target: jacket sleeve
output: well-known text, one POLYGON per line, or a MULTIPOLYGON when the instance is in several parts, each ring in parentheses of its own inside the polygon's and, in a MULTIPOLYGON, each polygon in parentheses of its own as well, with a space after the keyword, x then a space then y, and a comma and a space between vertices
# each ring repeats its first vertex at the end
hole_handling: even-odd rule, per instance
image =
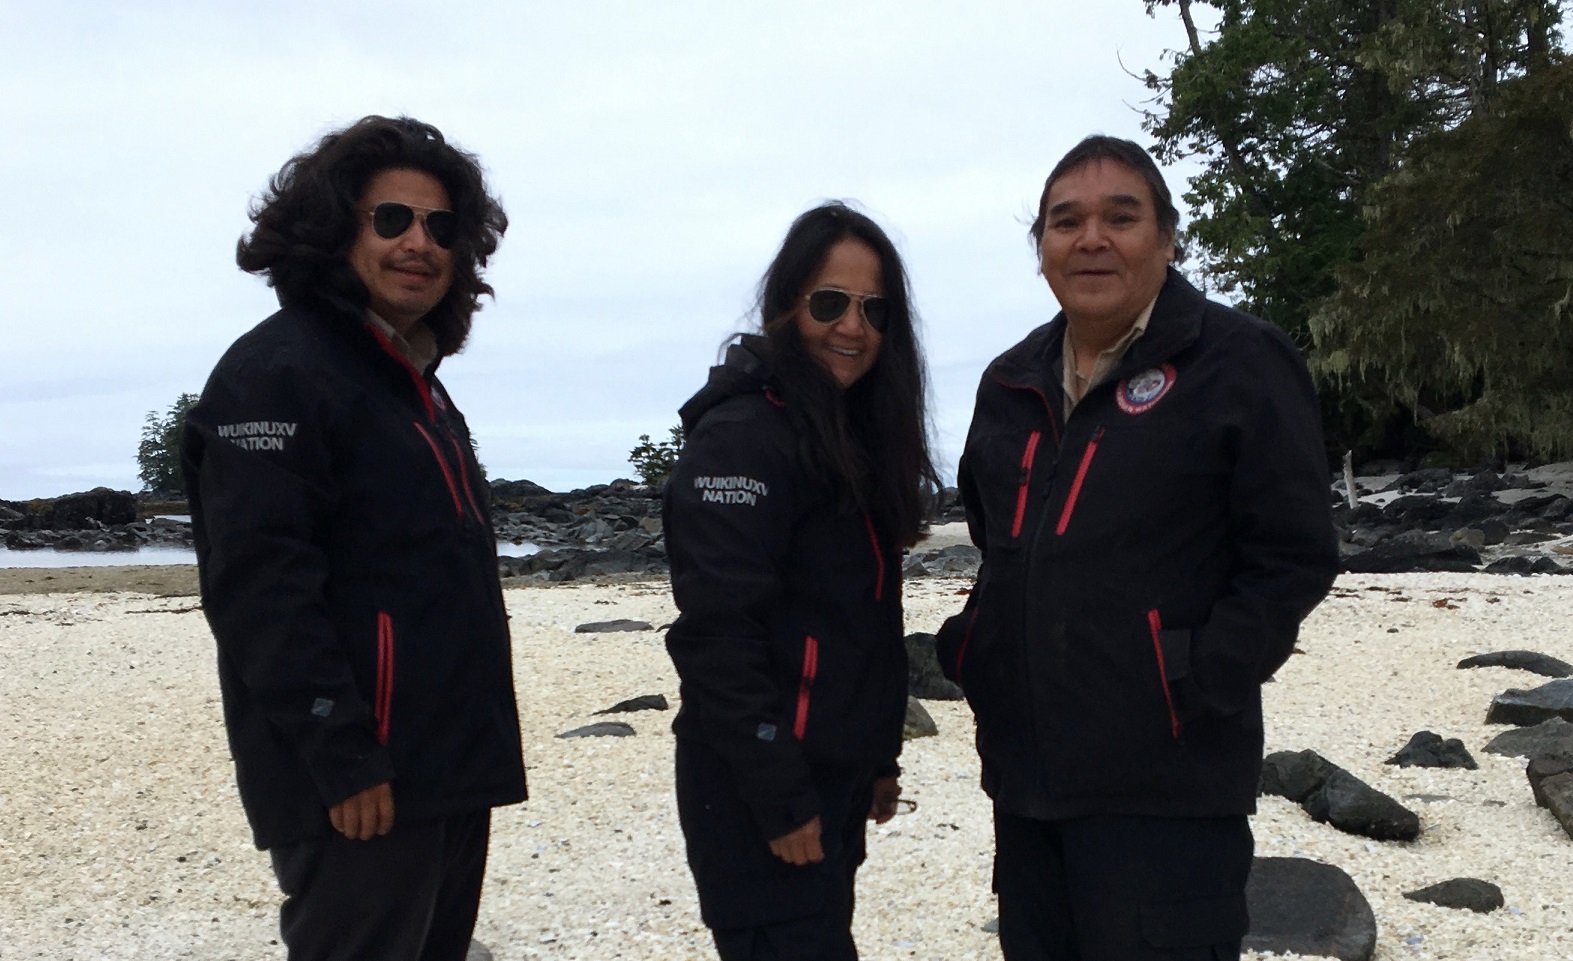
POLYGON ((1256 688, 1288 660, 1297 639, 1300 623, 1329 591, 1338 571, 1337 541, 1331 511, 1328 475, 1318 401, 1303 360, 1287 337, 1277 328, 1259 321, 1243 332, 1237 396, 1220 399, 1229 409, 1243 411, 1238 424, 1235 466, 1228 490, 1230 535, 1238 562, 1236 574, 1202 626, 1188 631, 1162 638, 1169 675, 1175 682, 1183 720, 1203 714, 1231 715, 1243 709, 1256 695, 1256 688))
POLYGON ((328 564, 322 544, 340 495, 334 475, 333 426, 309 399, 320 394, 320 386, 288 368, 243 358, 219 365, 185 424, 183 459, 198 551, 203 606, 229 677, 238 680, 241 691, 225 690, 226 698, 243 698, 245 713, 259 713, 277 736, 299 753, 326 807, 395 776, 387 752, 377 741, 370 707, 360 693, 326 607, 328 564))
POLYGON ((667 635, 667 648, 681 679, 685 713, 696 719, 702 738, 728 760, 743 798, 766 839, 781 837, 819 814, 817 796, 770 667, 769 642, 771 616, 783 606, 793 511, 791 450, 737 410, 725 407, 711 411, 688 439, 666 490, 665 525, 673 593, 680 616, 667 635))

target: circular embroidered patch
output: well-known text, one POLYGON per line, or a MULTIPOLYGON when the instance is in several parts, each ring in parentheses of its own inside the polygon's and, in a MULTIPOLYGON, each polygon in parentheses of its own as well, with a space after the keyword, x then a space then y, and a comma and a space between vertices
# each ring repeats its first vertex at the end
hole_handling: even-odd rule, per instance
POLYGON ((1165 364, 1158 368, 1151 368, 1129 377, 1120 383, 1116 391, 1117 402, 1122 411, 1132 415, 1141 414, 1152 408, 1172 387, 1176 379, 1176 370, 1171 364, 1165 364))

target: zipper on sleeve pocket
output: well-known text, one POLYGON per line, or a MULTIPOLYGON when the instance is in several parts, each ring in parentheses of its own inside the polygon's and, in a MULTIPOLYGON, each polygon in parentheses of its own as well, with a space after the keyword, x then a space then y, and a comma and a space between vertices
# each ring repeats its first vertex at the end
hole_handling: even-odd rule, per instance
POLYGON ((1056 535, 1063 535, 1067 529, 1079 497, 1087 473, 1105 429, 1100 426, 1093 434, 1085 448, 1077 469, 1070 491, 1055 529, 1056 535))
POLYGON ((391 705, 394 687, 395 655, 394 631, 391 616, 380 610, 377 615, 377 671, 373 712, 377 727, 377 737, 380 744, 387 745, 391 721, 391 705))
POLYGON ((1168 683, 1165 659, 1161 643, 1162 623, 1158 609, 1148 610, 1147 616, 1152 642, 1156 658, 1159 679, 1167 710, 1173 738, 1178 739, 1182 731, 1182 725, 1177 715, 1170 687, 1168 683))
POLYGON ((818 642, 813 636, 806 636, 805 640, 800 685, 793 728, 794 737, 801 742, 805 736, 812 689, 817 670, 818 642))
POLYGON ((1021 461, 1021 477, 1019 482, 1016 506, 1011 532, 1012 538, 1019 537, 1022 529, 1036 450, 1043 433, 1039 430, 1034 430, 1028 435, 1021 461))

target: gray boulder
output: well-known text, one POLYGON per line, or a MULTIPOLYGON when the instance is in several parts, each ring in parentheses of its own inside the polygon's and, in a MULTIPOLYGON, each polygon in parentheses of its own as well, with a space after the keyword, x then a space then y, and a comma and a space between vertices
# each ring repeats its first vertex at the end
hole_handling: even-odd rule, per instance
POLYGON ((909 696, 903 730, 903 741, 932 736, 936 736, 938 732, 937 726, 921 702, 917 698, 909 696))
POLYGON ((1342 768, 1333 772, 1322 785, 1302 802, 1302 807, 1316 821, 1326 823, 1347 833, 1384 841, 1411 841, 1418 837, 1420 830, 1419 817, 1391 797, 1377 790, 1342 768))
POLYGON ((1404 767, 1451 768, 1478 769, 1478 764, 1461 741, 1455 738, 1445 739, 1431 731, 1423 730, 1415 734, 1404 748, 1384 763, 1404 767))
POLYGON ((1377 938, 1376 922, 1371 906, 1349 875, 1335 866, 1301 858, 1258 857, 1254 859, 1246 890, 1251 926, 1241 945, 1244 951, 1339 958, 1343 961, 1368 961, 1374 954, 1377 938))
POLYGON ((560 733, 555 737, 564 739, 569 738, 596 737, 610 736, 615 737, 633 736, 637 732, 629 725, 622 722, 599 722, 560 733))
POLYGON ((1343 558, 1344 571, 1361 573, 1470 572, 1475 570, 1481 562, 1480 552, 1466 545, 1454 543, 1448 535, 1409 531, 1381 541, 1367 550, 1343 558))
POLYGON ((1534 726, 1509 730, 1493 738, 1483 749, 1488 753, 1506 756, 1533 757, 1542 754, 1573 750, 1573 724, 1557 716, 1534 726))
POLYGON ((1501 723, 1522 726, 1534 725, 1555 717, 1573 722, 1573 677, 1551 681, 1531 690, 1509 689, 1493 699, 1486 719, 1486 723, 1501 723))
POLYGON ((1495 883, 1473 878, 1454 878, 1418 890, 1403 893, 1403 897, 1412 901, 1434 904, 1443 907, 1455 909, 1466 909, 1479 913, 1488 913, 1504 906, 1505 902, 1501 889, 1495 883))
POLYGON ((616 713, 636 712, 646 710, 655 710, 662 711, 669 710, 669 703, 663 694, 657 693, 637 697, 619 702, 611 707, 600 711, 593 712, 592 716, 616 713))
POLYGON ((1310 749, 1297 752, 1275 752, 1264 759, 1258 795, 1277 795, 1297 803, 1302 802, 1324 783, 1328 776, 1340 768, 1310 749))
POLYGON ((1557 575, 1573 573, 1570 569, 1545 556, 1531 557, 1527 555, 1516 555, 1501 558, 1492 562, 1482 569, 1482 573, 1525 576, 1539 574, 1550 574, 1557 575))
POLYGON ((1573 771, 1573 751, 1557 751, 1537 755, 1531 758, 1526 766, 1525 772, 1530 784, 1537 806, 1546 807, 1548 803, 1541 784, 1548 778, 1573 771))
POLYGON ((940 700, 961 700, 964 696, 961 688, 943 675, 937 657, 935 635, 927 633, 913 633, 906 636, 905 641, 908 664, 908 694, 913 697, 940 700))
POLYGON ((616 619, 608 621, 584 623, 575 627, 574 633, 597 633, 638 632, 654 630, 651 624, 643 621, 628 619, 616 619))
POLYGON ((1418 816, 1387 795, 1371 787, 1349 772, 1311 750, 1295 752, 1275 752, 1264 759, 1258 793, 1278 795, 1297 802, 1314 819, 1348 833, 1380 840, 1413 840, 1420 833, 1418 816))
POLYGON ((1573 676, 1573 665, 1552 656, 1526 650, 1508 650, 1475 655, 1461 660, 1456 667, 1463 669, 1481 667, 1504 667, 1521 670, 1553 678, 1564 678, 1573 676))
POLYGON ((1544 805, 1563 828, 1570 838, 1573 838, 1573 772, 1554 775, 1545 779, 1540 784, 1540 793, 1545 799, 1544 805))

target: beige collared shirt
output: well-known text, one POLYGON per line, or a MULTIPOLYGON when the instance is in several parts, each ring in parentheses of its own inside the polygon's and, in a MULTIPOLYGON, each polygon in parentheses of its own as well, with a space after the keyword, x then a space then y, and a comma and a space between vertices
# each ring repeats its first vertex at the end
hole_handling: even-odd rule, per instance
POLYGON ((376 313, 368 309, 366 313, 368 319, 418 371, 424 373, 439 356, 434 334, 424 322, 418 320, 411 328, 408 337, 402 335, 376 313))
POLYGON ((1064 395, 1064 415, 1068 418, 1074 407, 1087 392, 1107 378, 1115 369, 1133 344, 1145 333, 1156 302, 1156 296, 1141 312, 1127 331, 1115 344, 1098 354, 1092 374, 1084 384, 1080 382, 1068 323, 1062 341, 1062 388, 1064 395))

